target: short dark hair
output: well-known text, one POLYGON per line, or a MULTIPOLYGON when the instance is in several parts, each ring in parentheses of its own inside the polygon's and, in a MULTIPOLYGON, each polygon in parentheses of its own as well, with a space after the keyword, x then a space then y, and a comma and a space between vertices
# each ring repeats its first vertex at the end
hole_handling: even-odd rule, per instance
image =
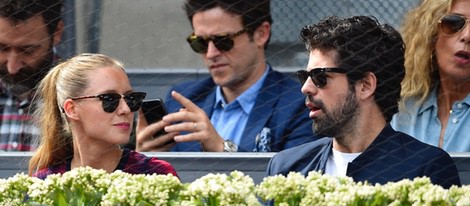
POLYGON ((349 82, 352 84, 363 78, 365 73, 372 72, 377 78, 377 87, 374 94, 375 100, 383 113, 387 122, 389 122, 394 114, 398 111, 398 102, 400 98, 401 84, 405 74, 404 61, 404 54, 405 46, 402 38, 398 31, 386 24, 380 24, 375 17, 361 16, 355 16, 348 18, 341 18, 333 16, 324 19, 316 24, 308 25, 302 28, 300 35, 303 42, 308 50, 318 49, 323 52, 332 51, 336 51, 339 55, 339 59, 335 60, 340 67, 350 70, 347 74, 349 82))
POLYGON ((268 22, 272 25, 272 19, 270 9, 270 0, 187 0, 184 5, 185 10, 188 18, 192 24, 192 18, 195 13, 211 9, 216 7, 220 7, 225 10, 232 13, 236 14, 241 15, 242 19, 242 25, 247 29, 251 37, 253 33, 263 22, 268 22))
POLYGON ((25 21, 37 15, 41 15, 47 25, 48 32, 49 36, 54 34, 58 26, 58 24, 61 19, 61 12, 63 4, 63 0, 0 0, 0 18, 6 18, 14 22, 20 22, 25 21))

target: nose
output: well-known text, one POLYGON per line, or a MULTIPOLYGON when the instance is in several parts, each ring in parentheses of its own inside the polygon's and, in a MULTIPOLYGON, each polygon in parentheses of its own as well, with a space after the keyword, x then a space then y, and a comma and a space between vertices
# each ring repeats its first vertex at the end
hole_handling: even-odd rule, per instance
POLYGON ((461 30, 461 39, 460 41, 465 43, 470 44, 470 29, 469 20, 467 19, 466 25, 464 29, 463 30, 462 32, 461 30))
POLYGON ((304 84, 303 84, 301 88, 301 92, 305 95, 313 95, 317 94, 318 90, 318 89, 314 84, 311 78, 312 77, 308 77, 304 84))
POLYGON ((221 51, 217 49, 217 48, 213 42, 214 41, 209 41, 208 43, 207 54, 206 52, 206 57, 210 59, 218 56, 221 54, 221 51))
POLYGON ((125 100, 125 99, 121 97, 119 101, 118 107, 117 110, 118 114, 126 114, 131 113, 131 110, 129 106, 125 100))
POLYGON ((25 64, 24 63, 20 57, 20 55, 13 51, 10 51, 7 57, 7 67, 8 71, 10 74, 14 74, 18 73, 25 64))

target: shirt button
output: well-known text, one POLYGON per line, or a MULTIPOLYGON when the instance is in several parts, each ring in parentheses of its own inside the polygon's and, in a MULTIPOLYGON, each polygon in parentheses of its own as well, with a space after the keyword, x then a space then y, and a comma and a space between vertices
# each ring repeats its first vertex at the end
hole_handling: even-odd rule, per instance
POLYGON ((457 106, 457 108, 460 108, 458 109, 462 108, 462 103, 458 103, 457 106))
POLYGON ((458 119, 457 118, 453 118, 452 121, 453 123, 457 123, 458 121, 458 119))

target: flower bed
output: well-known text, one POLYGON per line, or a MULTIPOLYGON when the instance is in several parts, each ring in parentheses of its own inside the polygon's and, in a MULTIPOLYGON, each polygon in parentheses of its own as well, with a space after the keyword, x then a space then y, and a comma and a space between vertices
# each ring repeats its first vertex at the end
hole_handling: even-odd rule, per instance
POLYGON ((62 175, 51 175, 44 180, 30 177, 24 174, 18 174, 7 179, 0 179, 0 205, 137 205, 141 206, 154 205, 264 205, 266 200, 274 201, 274 205, 434 205, 470 205, 470 185, 459 187, 454 186, 447 190, 432 184, 428 178, 419 178, 381 185, 373 185, 361 182, 355 183, 351 178, 343 177, 332 177, 315 172, 311 172, 306 178, 298 173, 291 173, 287 176, 275 176, 264 178, 260 184, 255 185, 251 177, 235 170, 229 174, 209 174, 198 179, 191 183, 181 183, 178 178, 171 175, 132 175, 119 171, 109 174, 102 170, 97 170, 87 167, 75 169, 62 175))

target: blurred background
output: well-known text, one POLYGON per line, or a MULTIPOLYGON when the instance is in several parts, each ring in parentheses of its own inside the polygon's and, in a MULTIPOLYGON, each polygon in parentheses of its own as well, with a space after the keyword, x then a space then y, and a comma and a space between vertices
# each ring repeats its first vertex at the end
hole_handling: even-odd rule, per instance
MULTIPOLYGON (((65 6, 64 16, 66 23, 66 31, 59 49, 59 54, 65 58, 70 57, 78 53, 89 52, 103 53, 117 58, 124 62, 135 90, 145 91, 149 93, 149 98, 159 97, 163 98, 169 87, 177 82, 201 78, 208 75, 205 67, 199 54, 194 53, 189 47, 185 39, 192 31, 191 26, 182 8, 184 0, 88 0, 84 1, 72 0, 65 0, 65 6)), ((417 4, 419 0, 336 0, 332 1, 318 0, 272 0, 271 7, 273 20, 271 40, 267 52, 268 62, 277 70, 284 72, 291 73, 306 66, 308 59, 308 54, 299 40, 299 32, 302 27, 308 24, 314 23, 327 16, 374 15, 381 23, 387 23, 397 28, 401 25, 402 18, 406 12, 417 4)))

